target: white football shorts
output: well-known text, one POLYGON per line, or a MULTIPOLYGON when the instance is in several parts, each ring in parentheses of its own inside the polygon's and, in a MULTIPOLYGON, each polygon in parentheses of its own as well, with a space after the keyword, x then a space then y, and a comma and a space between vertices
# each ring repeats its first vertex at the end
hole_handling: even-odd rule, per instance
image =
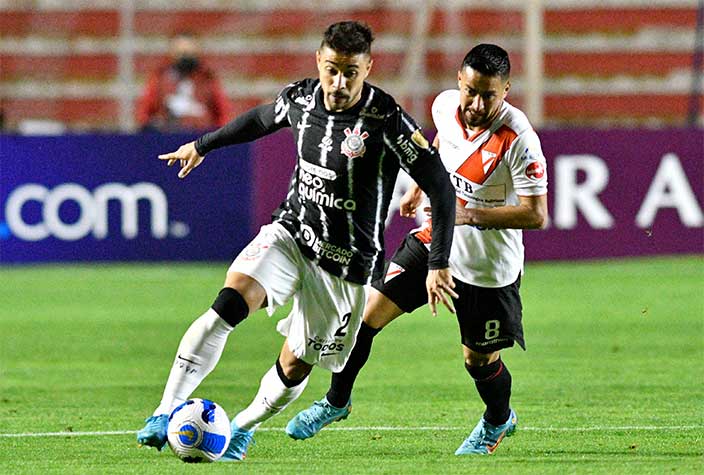
POLYGON ((365 286, 348 282, 325 271, 301 253, 294 239, 282 225, 274 223, 260 227, 260 232, 238 256, 231 265, 228 272, 240 272, 253 278, 265 289, 267 296, 267 311, 271 317, 276 307, 286 304, 293 296, 293 306, 289 315, 278 323, 277 330, 288 339, 289 348, 296 357, 310 364, 315 365, 337 372, 342 370, 354 345, 357 333, 361 324, 366 297, 365 286))

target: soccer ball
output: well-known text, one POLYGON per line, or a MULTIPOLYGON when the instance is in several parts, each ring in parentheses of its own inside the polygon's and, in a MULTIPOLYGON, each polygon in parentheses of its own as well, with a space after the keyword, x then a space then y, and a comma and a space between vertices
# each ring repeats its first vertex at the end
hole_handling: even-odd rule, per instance
POLYGON ((205 399, 194 398, 187 401, 175 408, 169 417, 168 428, 168 442, 175 455, 185 462, 194 463, 215 461, 221 457, 228 447, 231 437, 230 420, 222 407, 212 401, 205 399))

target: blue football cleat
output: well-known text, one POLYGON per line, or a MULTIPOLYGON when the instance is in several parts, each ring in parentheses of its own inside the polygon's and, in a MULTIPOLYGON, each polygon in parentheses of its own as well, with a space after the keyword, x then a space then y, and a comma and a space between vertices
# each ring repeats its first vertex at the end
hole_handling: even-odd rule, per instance
POLYGON ((322 400, 314 402, 312 406, 300 412, 287 424, 286 433, 292 438, 298 440, 303 440, 314 436, 324 427, 333 422, 339 421, 347 418, 351 411, 351 399, 343 408, 338 408, 331 405, 325 397, 322 400))
POLYGON ((231 423, 231 431, 232 429, 231 439, 228 448, 219 460, 228 462, 241 461, 245 459, 247 450, 250 445, 254 443, 253 437, 254 431, 250 431, 238 428, 233 419, 231 423))
POLYGON ((482 418, 471 433, 455 452, 455 455, 480 454, 490 455, 494 452, 504 437, 509 437, 515 432, 517 423, 517 417, 515 412, 511 410, 508 420, 503 425, 495 426, 487 422, 482 418))
POLYGON ((146 424, 144 428, 137 432, 137 441, 140 446, 146 446, 155 447, 159 452, 163 448, 167 441, 168 415, 164 414, 156 416, 151 416, 145 420, 146 424))

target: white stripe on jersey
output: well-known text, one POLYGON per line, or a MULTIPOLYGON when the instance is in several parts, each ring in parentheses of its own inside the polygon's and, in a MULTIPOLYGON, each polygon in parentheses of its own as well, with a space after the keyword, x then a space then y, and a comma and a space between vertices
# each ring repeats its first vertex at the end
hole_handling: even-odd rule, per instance
MULTIPOLYGON (((298 126, 301 131, 298 138, 297 149, 297 155, 298 153, 296 164, 294 171, 294 181, 297 181, 299 170, 299 160, 301 160, 303 155, 302 150, 303 140, 306 129, 310 127, 307 123, 310 111, 314 109, 316 104, 315 98, 320 85, 319 83, 314 89, 311 100, 306 108, 304 113, 301 118, 301 121, 298 126)), ((301 212, 297 219, 302 222, 305 215, 305 207, 301 206, 301 212)), ((295 187, 291 187, 287 196, 287 201, 296 192, 295 187)), ((300 238, 300 231, 297 230, 295 237, 296 239, 300 238)), ((292 123, 289 115, 289 123, 292 123)))
POLYGON ((313 90, 312 96, 308 106, 305 109, 306 112, 310 111, 314 109, 316 105, 316 102, 317 92, 321 85, 319 82, 313 90))
MULTIPOLYGON (((325 135, 319 147, 321 151, 320 158, 320 165, 324 167, 327 165, 327 157, 329 149, 324 143, 332 143, 332 135, 335 118, 333 115, 329 115, 325 131, 325 135)), ((328 219, 322 219, 326 216, 325 211, 322 205, 318 203, 318 207, 320 214, 323 233, 323 239, 327 242, 329 239, 329 232, 328 219)))
POLYGON ((405 114, 400 113, 401 116, 403 121, 410 130, 411 132, 412 133, 419 129, 418 126, 408 121, 405 115, 405 114))
POLYGON ((371 267, 372 272, 367 280, 367 285, 371 282, 374 268, 375 270, 378 258, 383 250, 381 240, 381 227, 385 217, 382 216, 383 186, 383 163, 386 155, 385 150, 382 150, 381 156, 379 158, 379 165, 377 179, 377 207, 375 217, 376 215, 374 230, 374 236, 373 236, 375 248, 377 252, 375 253, 371 267))

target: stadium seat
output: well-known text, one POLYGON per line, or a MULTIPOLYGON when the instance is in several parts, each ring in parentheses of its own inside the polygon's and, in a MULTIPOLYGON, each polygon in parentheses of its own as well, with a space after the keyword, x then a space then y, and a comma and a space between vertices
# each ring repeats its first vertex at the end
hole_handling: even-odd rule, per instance
MULTIPOLYGON (((521 6, 472 7, 472 2, 458 3, 455 7, 435 8, 429 21, 421 78, 404 78, 409 44, 413 42, 414 9, 401 6, 347 6, 347 2, 333 1, 316 14, 292 1, 281 1, 279 7, 249 9, 237 6, 197 10, 187 0, 175 0, 167 9, 137 6, 133 21, 133 78, 128 95, 136 100, 148 72, 167 58, 168 38, 177 31, 197 31, 205 49, 205 60, 219 72, 237 113, 274 97, 279 88, 291 80, 315 74, 313 52, 326 25, 346 17, 367 21, 376 32, 374 73, 370 79, 398 97, 405 106, 417 99, 427 106, 439 90, 454 86, 454 71, 466 50, 479 41, 501 42, 512 54, 515 86, 509 100, 521 107, 527 86, 522 83, 524 14, 521 6)), ((647 125, 684 126, 690 102, 691 73, 696 17, 696 6, 636 6, 625 0, 620 7, 617 3, 588 9, 552 4, 544 11, 544 126, 647 125)), ((57 120, 66 123, 70 130, 117 130, 120 107, 120 8, 92 9, 84 3, 28 7, 10 2, 0 13, 0 92, 6 126, 11 129, 25 119, 57 120)), ((428 106, 416 117, 423 125, 431 125, 428 106)))

